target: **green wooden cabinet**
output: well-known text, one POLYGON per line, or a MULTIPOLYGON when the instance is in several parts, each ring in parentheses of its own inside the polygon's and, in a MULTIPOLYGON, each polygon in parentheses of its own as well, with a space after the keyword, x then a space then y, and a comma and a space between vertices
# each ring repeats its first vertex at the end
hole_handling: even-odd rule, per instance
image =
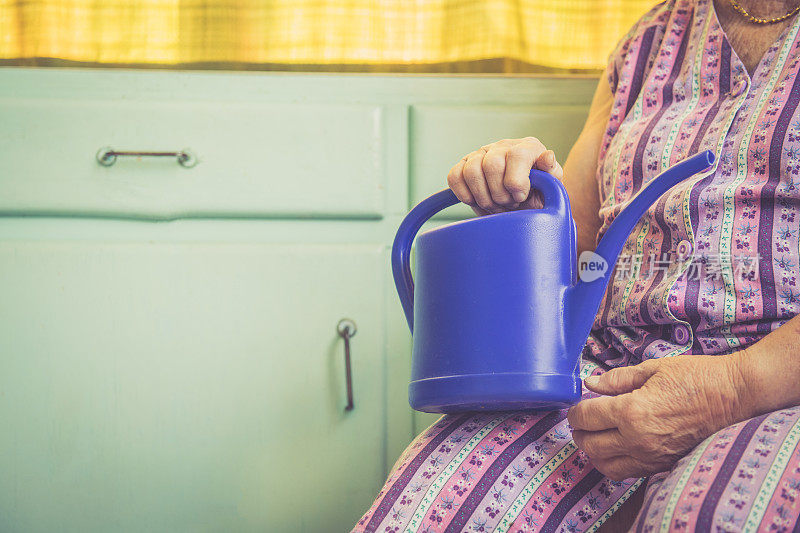
MULTIPOLYGON (((584 117, 595 81, 590 79, 457 78, 3 69, 0 77, 0 261, 0 531, 345 531, 367 508, 400 451, 434 417, 412 413, 406 401, 411 341, 393 288, 388 257, 394 232, 412 202, 444 186, 445 174, 456 156, 496 137, 539 135, 563 158, 584 117), (107 145, 124 150, 193 150, 199 164, 185 169, 169 158, 121 158, 109 168, 97 164, 95 152, 107 145), (355 409, 345 413, 344 346, 335 329, 340 318, 353 318, 359 329, 352 342, 355 409)), ((453 208, 449 218, 464 216, 465 211, 453 208)))
POLYGON ((125 531, 234 530, 317 531, 346 529, 377 490, 384 470, 383 339, 383 248, 379 245, 332 245, 87 243, 12 242, 0 244, 0 279, 4 279, 4 299, 15 304, 0 306, 0 348, 3 385, 0 418, 3 422, 0 493, 2 530, 36 531, 61 530, 125 531), (352 341, 356 409, 343 411, 345 395, 342 343, 335 330, 341 317, 351 317, 360 328, 352 341), (349 482, 357 472, 361 482, 349 482))

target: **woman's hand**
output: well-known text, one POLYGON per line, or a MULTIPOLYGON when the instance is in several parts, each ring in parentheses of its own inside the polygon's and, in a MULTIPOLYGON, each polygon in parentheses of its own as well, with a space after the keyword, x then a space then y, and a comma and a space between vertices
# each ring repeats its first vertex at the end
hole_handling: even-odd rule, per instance
POLYGON ((519 209, 538 208, 542 206, 539 194, 531 194, 529 175, 533 167, 550 173, 559 179, 563 179, 563 171, 552 150, 548 150, 539 140, 533 137, 528 137, 521 139, 506 139, 484 146, 461 159, 450 171, 447 178, 448 184, 460 201, 472 207, 476 214, 481 215, 519 209))
POLYGON ((577 446, 585 452, 599 471, 614 480, 639 477, 666 470, 708 436, 721 429, 755 415, 742 389, 743 381, 739 368, 741 352, 727 356, 687 355, 671 358, 648 360, 638 365, 613 369, 602 375, 588 378, 583 382, 588 389, 605 396, 583 400, 568 411, 568 419, 573 429, 573 437, 577 446))

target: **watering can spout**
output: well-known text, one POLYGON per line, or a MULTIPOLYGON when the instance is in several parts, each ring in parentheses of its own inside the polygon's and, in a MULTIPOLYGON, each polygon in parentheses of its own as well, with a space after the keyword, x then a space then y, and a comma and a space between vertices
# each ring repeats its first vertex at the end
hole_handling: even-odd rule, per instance
POLYGON ((581 345, 574 347, 573 353, 580 351, 588 336, 619 255, 625 242, 639 220, 651 205, 665 192, 681 181, 711 166, 715 158, 713 152, 706 150, 686 159, 664 171, 643 188, 615 218, 603 236, 594 252, 582 252, 578 262, 579 278, 575 286, 568 290, 566 317, 575 325, 573 330, 582 332, 572 338, 581 345))

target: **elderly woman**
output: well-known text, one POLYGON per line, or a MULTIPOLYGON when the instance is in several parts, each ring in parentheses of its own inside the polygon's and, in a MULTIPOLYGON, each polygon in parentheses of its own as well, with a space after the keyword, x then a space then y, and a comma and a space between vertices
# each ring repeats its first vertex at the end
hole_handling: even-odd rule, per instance
POLYGON ((354 529, 360 531, 593 531, 601 527, 610 531, 787 531, 800 528, 800 324, 799 247, 800 201, 800 24, 798 0, 670 0, 651 9, 620 42, 597 89, 587 122, 562 170, 553 153, 534 138, 497 141, 467 155, 453 167, 447 181, 458 197, 480 214, 537 207, 537 195, 530 192, 526 174, 533 165, 562 178, 569 193, 578 230, 578 251, 593 248, 596 240, 636 192, 659 172, 699 150, 711 149, 718 155, 714 168, 674 187, 647 212, 627 241, 624 256, 645 259, 624 276, 619 262, 584 350, 581 366, 585 389, 582 401, 567 411, 450 415, 443 418, 414 441, 396 464, 378 498, 354 529))

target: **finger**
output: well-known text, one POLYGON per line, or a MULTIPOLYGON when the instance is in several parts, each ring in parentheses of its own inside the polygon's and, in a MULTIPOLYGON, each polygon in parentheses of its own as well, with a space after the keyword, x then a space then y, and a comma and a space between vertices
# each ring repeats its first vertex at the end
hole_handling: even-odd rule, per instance
POLYGON ((498 147, 507 147, 515 144, 516 140, 514 139, 501 139, 503 140, 496 141, 492 143, 482 146, 481 149, 487 152, 493 148, 498 147))
POLYGON ((549 172, 555 177, 560 180, 564 180, 564 172, 562 167, 558 161, 556 160, 554 168, 549 172))
POLYGON ((505 189, 511 194, 515 201, 522 202, 526 200, 530 194, 530 172, 536 159, 545 151, 545 147, 538 139, 532 138, 528 138, 514 145, 509 148, 506 155, 506 168, 503 183, 505 189))
POLYGON ((599 394, 608 395, 617 395, 627 393, 639 388, 657 371, 659 364, 653 360, 649 360, 637 365, 612 369, 599 376, 591 376, 585 379, 584 383, 588 389, 599 394))
POLYGON ((543 196, 540 191, 533 189, 535 190, 530 191, 528 199, 521 203, 519 206, 520 209, 537 209, 542 208, 544 204, 544 200, 543 196))
POLYGON ((621 402, 620 397, 612 396, 608 397, 604 397, 584 399, 568 410, 568 420, 573 429, 588 431, 599 431, 618 427, 619 420, 621 415, 620 410, 621 402))
POLYGON ((451 169, 447 177, 447 181, 448 185, 459 200, 463 203, 469 205, 474 205, 475 201, 471 193, 464 180, 463 173, 463 168, 467 158, 465 157, 455 165, 451 169))
POLYGON ((485 155, 482 162, 482 168, 492 199, 494 203, 502 206, 509 207, 518 203, 506 189, 503 184, 503 180, 506 166, 506 149, 499 147, 492 147, 485 155))
POLYGON ((619 456, 606 459, 600 459, 592 462, 596 469, 606 476, 615 481, 622 481, 626 479, 642 477, 653 472, 653 468, 645 464, 630 456, 619 456))
POLYGON ((576 445, 586 453, 591 459, 602 458, 608 458, 625 455, 630 444, 628 444, 617 429, 611 429, 600 431, 586 431, 573 429, 573 439, 576 445))
POLYGON ((558 179, 563 179, 563 170, 556 159, 555 154, 552 150, 547 150, 538 156, 534 166, 538 169, 549 173, 558 179))
POLYGON ((463 174, 465 181, 477 205, 484 210, 492 212, 496 211, 497 207, 492 200, 482 168, 483 155, 486 153, 482 151, 473 152, 464 163, 463 174))

